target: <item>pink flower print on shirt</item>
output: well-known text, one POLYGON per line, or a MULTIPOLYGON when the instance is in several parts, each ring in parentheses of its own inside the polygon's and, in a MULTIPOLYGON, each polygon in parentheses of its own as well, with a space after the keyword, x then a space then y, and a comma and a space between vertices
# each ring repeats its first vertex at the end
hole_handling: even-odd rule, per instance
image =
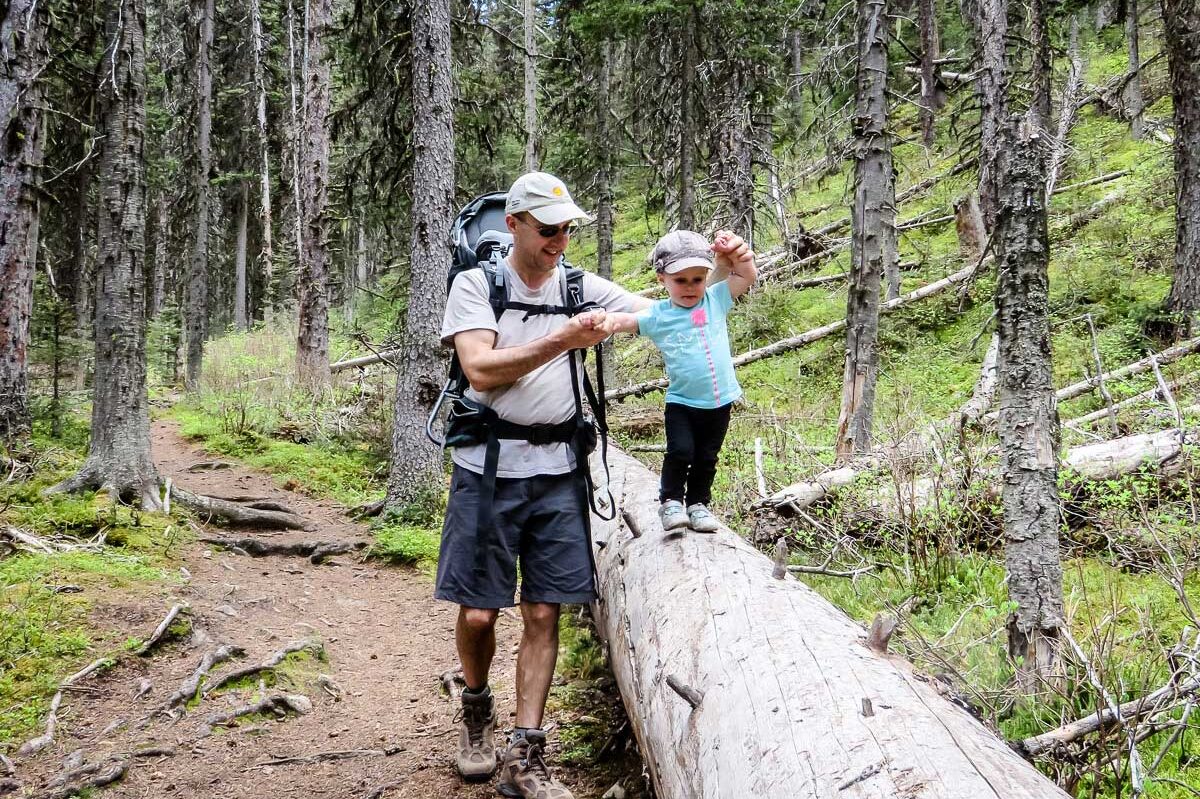
POLYGON ((704 327, 707 323, 707 317, 706 310, 702 307, 696 307, 691 314, 691 321, 695 327, 704 327))

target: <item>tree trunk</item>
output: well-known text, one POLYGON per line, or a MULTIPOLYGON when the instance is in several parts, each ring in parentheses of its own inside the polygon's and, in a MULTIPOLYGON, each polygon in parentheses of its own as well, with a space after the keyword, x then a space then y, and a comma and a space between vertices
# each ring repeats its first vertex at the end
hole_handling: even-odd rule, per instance
POLYGON ((596 521, 593 532, 600 601, 592 606, 597 628, 608 645, 613 671, 657 797, 667 799, 882 797, 1064 799, 1068 796, 964 710, 936 690, 936 680, 920 677, 899 657, 885 655, 868 643, 866 631, 801 582, 789 577, 772 579, 772 562, 728 529, 711 536, 664 537, 657 516, 657 476, 625 454, 610 450, 611 489, 622 510, 613 522, 596 521))
POLYGON ((257 131, 261 165, 260 182, 260 224, 262 240, 262 249, 259 255, 259 262, 262 285, 262 304, 264 320, 270 322, 276 302, 273 271, 273 228, 271 192, 269 144, 267 129, 267 97, 264 65, 266 45, 263 39, 260 0, 250 0, 253 41, 252 45, 254 81, 257 95, 256 104, 257 131))
POLYGON ((921 46, 921 107, 919 115, 923 142, 927 148, 932 146, 935 139, 935 112, 938 106, 937 78, 935 68, 935 61, 939 48, 935 0, 919 0, 919 26, 921 46))
POLYGON ((1007 33, 1007 0, 979 0, 981 19, 976 30, 981 61, 977 82, 980 101, 980 164, 979 193, 981 210, 988 230, 994 230, 998 205, 996 186, 997 159, 999 155, 997 140, 999 128, 1007 116, 1005 91, 1008 84, 1005 49, 1005 40, 1007 33))
POLYGON ((1033 93, 1029 110, 1031 117, 1038 129, 1047 133, 1052 133, 1053 124, 1051 114, 1051 80, 1053 67, 1049 36, 1046 4, 1049 0, 1030 0, 1028 12, 1028 24, 1030 47, 1032 52, 1031 79, 1033 93))
POLYGON ((1176 240, 1174 277, 1166 302, 1167 311, 1181 315, 1183 328, 1187 335, 1197 327, 1196 315, 1200 310, 1200 6, 1188 0, 1162 0, 1165 39, 1170 71, 1174 112, 1174 155, 1176 190, 1176 240))
POLYGON ((537 91, 538 81, 536 60, 538 53, 536 35, 536 8, 534 0, 524 0, 523 24, 524 38, 524 115, 526 131, 525 156, 526 171, 530 172, 537 171, 539 167, 538 154, 538 140, 537 91))
POLYGON ((878 337, 881 277, 885 272, 896 276, 888 294, 898 288, 898 278, 895 221, 895 197, 891 148, 887 130, 888 19, 885 0, 858 0, 859 60, 857 72, 857 106, 853 122, 855 129, 855 192, 853 218, 851 275, 848 288, 846 353, 843 393, 835 444, 839 459, 871 449, 873 406, 878 367, 878 337))
POLYGON ((1127 111, 1131 121, 1131 135, 1136 140, 1141 140, 1144 136, 1142 79, 1139 46, 1139 12, 1137 0, 1126 0, 1126 33, 1128 57, 1128 68, 1132 74, 1124 89, 1124 97, 1127 111))
POLYGON ((41 91, 38 80, 48 56, 45 40, 47 5, 31 0, 12 0, 6 5, 0 25, 0 43, 6 56, 0 62, 0 121, 4 135, 0 139, 0 448, 5 448, 28 435, 31 422, 28 401, 28 351, 37 249, 37 185, 43 129, 40 108, 41 91))
POLYGON ((977 195, 972 191, 958 200, 954 205, 957 232, 961 256, 967 261, 977 260, 982 254, 987 240, 987 235, 977 195))
POLYGON ((698 56, 696 42, 698 9, 693 6, 685 11, 687 16, 684 25, 682 44, 683 56, 683 66, 679 78, 679 213, 678 228, 688 230, 695 229, 695 171, 696 157, 695 134, 695 74, 698 56))
POLYGON ((787 39, 790 62, 790 72, 788 84, 788 98, 791 106, 790 113, 794 119, 800 119, 803 111, 803 71, 804 39, 802 31, 796 27, 787 32, 787 39))
POLYGON ((289 139, 291 154, 291 179, 293 199, 293 225, 294 267, 298 272, 303 259, 303 251, 304 189, 300 180, 300 164, 304 159, 304 134, 297 96, 298 92, 297 85, 304 83, 297 78, 295 35, 296 20, 292 1, 288 0, 287 17, 289 52, 289 81, 291 128, 289 139))
POLYGON ((148 315, 152 320, 160 313, 163 307, 165 298, 166 274, 168 267, 167 242, 169 230, 168 202, 166 191, 157 191, 155 214, 155 239, 153 277, 150 302, 148 308, 148 315))
POLYGON ((140 500, 143 509, 159 509, 158 478, 151 458, 145 352, 145 282, 144 243, 146 186, 145 179, 145 10, 143 0, 121 0, 110 5, 106 25, 107 48, 102 61, 100 93, 102 116, 99 164, 100 178, 97 245, 95 336, 96 363, 91 434, 88 457, 78 474, 50 490, 73 491, 106 486, 124 501, 140 500))
MULTIPOLYGON (((599 276, 611 280, 613 271, 613 239, 614 217, 613 174, 613 154, 614 144, 609 120, 612 109, 611 79, 612 73, 612 41, 606 39, 600 43, 596 101, 597 126, 594 146, 598 147, 599 167, 596 178, 597 182, 597 269, 599 276)), ((613 386, 616 380, 615 365, 611 347, 605 347, 600 365, 605 386, 613 386)))
POLYGON ((196 101, 196 162, 193 180, 193 190, 195 197, 192 249, 189 263, 185 297, 186 342, 185 387, 192 392, 198 388, 202 364, 203 348, 208 326, 208 244, 211 196, 210 181, 211 166, 212 86, 211 51, 213 39, 214 0, 196 0, 198 35, 195 93, 196 101))
POLYGON ((1009 621, 1009 653, 1016 661, 1023 684, 1031 690, 1055 671, 1058 660, 1058 637, 1063 618, 1062 576, 1058 540, 1060 509, 1057 482, 1058 418, 1052 374, 1048 305, 1048 239, 1042 146, 1038 134, 1015 117, 1001 131, 1004 156, 998 176, 1001 202, 996 233, 998 276, 996 299, 1000 345, 999 370, 999 432, 1006 564, 1009 597, 1017 606, 1009 621))
POLYGON ((249 320, 247 312, 247 238, 249 193, 247 181, 242 181, 236 221, 234 311, 234 322, 236 329, 243 332, 249 330, 249 320))
POLYGON ((415 154, 412 170, 411 290, 398 365, 392 455, 386 505, 395 508, 413 504, 427 504, 440 496, 444 482, 443 451, 425 438, 425 420, 444 382, 445 364, 440 348, 429 345, 437 340, 446 296, 446 283, 451 257, 445 242, 454 214, 454 151, 450 0, 437 0, 426 3, 421 14, 414 14, 412 35, 413 149, 415 154))
POLYGON ((330 64, 326 56, 327 34, 332 22, 332 0, 307 0, 305 65, 304 131, 303 234, 298 282, 299 298, 299 329, 297 341, 297 375, 300 383, 313 390, 329 384, 328 287, 329 255, 327 238, 328 234, 329 117, 331 84, 330 64))
MULTIPOLYGON (((74 324, 71 337, 81 342, 89 340, 94 314, 93 290, 95 277, 89 241, 94 230, 94 205, 92 201, 92 180, 94 173, 92 162, 88 161, 80 169, 76 179, 76 190, 71 228, 70 266, 74 324)), ((85 389, 88 372, 88 358, 80 357, 70 364, 72 388, 79 391, 85 389)))

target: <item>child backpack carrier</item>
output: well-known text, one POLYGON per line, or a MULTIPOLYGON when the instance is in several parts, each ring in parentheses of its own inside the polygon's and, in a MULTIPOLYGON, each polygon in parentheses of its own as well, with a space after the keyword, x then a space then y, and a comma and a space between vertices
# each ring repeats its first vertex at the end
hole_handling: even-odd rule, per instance
MULTIPOLYGON (((431 441, 443 447, 486 445, 477 521, 477 571, 485 568, 488 558, 488 531, 491 526, 500 439, 524 440, 534 444, 567 443, 573 452, 591 555, 589 509, 605 520, 614 518, 616 508, 606 485, 606 498, 597 498, 587 458, 599 442, 602 462, 607 476, 607 431, 602 370, 597 368, 595 390, 585 367, 586 349, 568 352, 576 413, 565 422, 549 425, 521 425, 502 419, 491 408, 465 395, 470 385, 456 351, 452 354, 446 382, 427 419, 426 432, 431 441), (444 405, 446 409, 441 440, 433 431, 444 405), (591 410, 591 417, 585 412, 584 400, 591 410)), ((525 320, 534 315, 550 314, 574 316, 600 307, 583 299, 583 271, 560 259, 557 274, 564 305, 533 305, 509 300, 503 261, 514 243, 505 223, 506 193, 497 192, 478 196, 460 211, 450 231, 452 261, 448 279, 447 294, 461 273, 481 268, 487 277, 490 303, 498 323, 504 312, 523 312, 525 320)), ((601 362, 602 344, 595 345, 597 365, 601 362)))

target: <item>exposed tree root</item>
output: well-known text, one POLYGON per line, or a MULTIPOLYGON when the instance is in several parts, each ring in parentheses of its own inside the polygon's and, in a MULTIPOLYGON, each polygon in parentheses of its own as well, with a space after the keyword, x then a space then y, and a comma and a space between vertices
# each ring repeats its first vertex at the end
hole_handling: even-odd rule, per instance
POLYGON ((206 522, 214 520, 235 526, 280 529, 297 529, 306 530, 313 529, 311 524, 302 518, 292 513, 272 510, 259 510, 223 500, 192 493, 175 486, 172 491, 176 502, 205 517, 206 522))
POLYGON ((53 789, 46 796, 50 799, 65 799, 91 789, 105 786, 115 782, 124 776, 130 766, 130 758, 125 755, 116 755, 105 761, 91 764, 86 764, 65 772, 55 779, 51 785, 53 789))
POLYGON ((385 506, 386 498, 372 502, 363 504, 349 510, 347 513, 351 518, 357 519, 380 516, 385 506))
POLYGON ((195 473, 206 471, 214 471, 232 468, 234 464, 223 461, 200 461, 186 468, 188 472, 195 473))
POLYGON ((204 694, 206 698, 230 683, 248 676, 275 669, 288 655, 306 650, 310 651, 315 655, 319 654, 322 648, 321 642, 313 639, 305 639, 292 642, 283 648, 274 653, 261 663, 238 668, 216 678, 205 687, 204 694))
POLYGON ((240 706, 228 712, 212 714, 205 719, 206 726, 212 727, 222 725, 227 725, 241 717, 258 713, 270 712, 281 718, 290 710, 302 716, 312 711, 312 702, 305 696, 298 694, 277 694, 258 701, 240 706))
POLYGON ((120 474, 111 474, 107 465, 89 458, 77 474, 55 485, 43 490, 43 495, 62 493, 77 493, 92 489, 106 492, 123 502, 131 503, 136 502, 146 511, 158 511, 162 509, 162 501, 159 491, 159 481, 153 465, 149 460, 142 464, 126 465, 120 474))
POLYGON ((170 626, 179 614, 184 610, 188 609, 187 603, 177 603, 172 607, 164 618, 156 628, 148 640, 137 650, 136 655, 143 656, 150 652, 165 636, 170 626))
POLYGON ((323 762, 330 762, 363 757, 385 757, 393 755, 405 750, 404 746, 396 746, 383 749, 361 749, 323 752, 309 755, 279 758, 254 764, 253 768, 268 767, 275 767, 285 765, 310 765, 323 762))
POLYGON ((245 507, 250 509, 277 512, 297 515, 295 510, 286 504, 272 500, 259 500, 245 503, 245 507))
POLYGON ((198 539, 203 542, 241 551, 253 556, 258 557, 274 555, 308 557, 312 563, 318 564, 326 557, 354 552, 366 547, 368 542, 360 541, 351 542, 327 541, 316 541, 285 543, 276 543, 248 537, 238 538, 230 538, 208 536, 198 539))
POLYGON ((445 692, 448 698, 452 701, 457 701, 466 685, 461 664, 442 673, 439 678, 440 685, 445 692))
POLYGON ((37 753, 53 742, 57 721, 57 712, 62 702, 63 692, 76 682, 88 676, 111 663, 110 658, 99 658, 78 672, 69 676, 61 682, 58 690, 52 699, 44 734, 25 742, 18 750, 17 755, 21 757, 27 757, 37 753))
POLYGON ((202 680, 214 666, 236 657, 244 656, 244 650, 236 645, 226 644, 204 654, 196 669, 167 700, 160 711, 175 718, 182 714, 182 709, 178 707, 187 702, 195 696, 202 680))

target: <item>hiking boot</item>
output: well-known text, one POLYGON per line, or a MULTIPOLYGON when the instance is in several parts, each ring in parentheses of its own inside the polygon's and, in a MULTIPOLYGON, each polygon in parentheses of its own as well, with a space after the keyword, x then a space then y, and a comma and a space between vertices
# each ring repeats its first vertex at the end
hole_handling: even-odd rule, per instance
POLYGON ((677 500, 667 500, 660 505, 659 514, 664 531, 670 531, 687 527, 689 523, 688 515, 685 511, 683 504, 677 500))
POLYGON ((464 691, 461 696, 462 705, 458 717, 460 722, 457 768, 463 780, 469 782, 487 781, 496 771, 496 751, 494 742, 495 720, 493 696, 489 688, 478 695, 464 691))
POLYGON ((573 795, 564 785, 553 778, 544 760, 544 749, 547 734, 543 731, 530 731, 526 736, 513 741, 504 754, 500 768, 501 773, 497 790, 504 796, 516 799, 574 799, 573 795))
POLYGON ((719 524, 716 518, 707 508, 704 504, 696 503, 687 507, 687 516, 688 524, 693 531, 704 533, 716 533, 719 529, 719 524))

